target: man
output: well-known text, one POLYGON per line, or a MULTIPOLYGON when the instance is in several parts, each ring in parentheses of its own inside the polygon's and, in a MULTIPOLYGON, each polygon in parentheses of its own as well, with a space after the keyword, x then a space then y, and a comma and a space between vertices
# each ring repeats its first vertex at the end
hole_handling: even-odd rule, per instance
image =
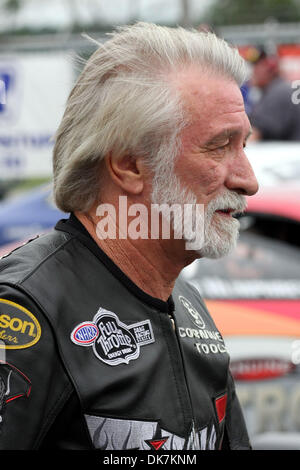
POLYGON ((52 232, 33 241, 4 258, 0 264, 1 324, 7 364, 2 373, 5 397, 2 412, 1 448, 128 449, 162 450, 175 449, 248 449, 250 444, 228 366, 229 360, 223 340, 198 293, 177 277, 183 267, 200 257, 219 257, 233 249, 238 232, 238 222, 232 215, 245 209, 245 196, 257 192, 257 182, 243 150, 250 130, 239 87, 245 76, 244 63, 236 51, 212 34, 139 23, 121 29, 90 58, 69 97, 65 113, 57 133, 54 151, 54 193, 58 207, 71 214, 70 219, 60 221, 52 232), (162 208, 156 221, 173 223, 169 236, 163 236, 161 227, 155 227, 153 206, 162 208), (184 220, 185 230, 180 234, 179 212, 166 213, 171 208, 194 208, 184 220), (198 235, 204 227, 203 241, 198 235))
POLYGON ((280 70, 279 60, 278 56, 267 54, 263 48, 259 48, 252 61, 253 65, 253 71, 250 84, 260 90, 261 96, 256 103, 254 103, 249 114, 250 121, 253 128, 253 132, 251 140, 273 140, 296 141, 300 141, 300 107, 292 101, 292 96, 293 90, 290 84, 281 77, 280 70))

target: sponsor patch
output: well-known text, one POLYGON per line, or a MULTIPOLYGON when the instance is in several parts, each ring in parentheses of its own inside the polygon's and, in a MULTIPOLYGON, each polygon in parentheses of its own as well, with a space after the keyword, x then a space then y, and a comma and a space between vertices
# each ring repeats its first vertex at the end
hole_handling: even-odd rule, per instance
POLYGON ((188 313, 190 318, 197 327, 203 329, 205 328, 205 324, 201 316, 194 306, 192 305, 190 301, 183 296, 179 296, 178 298, 180 302, 185 308, 188 313))
POLYGON ((96 339, 99 334, 99 331, 97 326, 92 322, 83 322, 76 327, 72 333, 72 341, 76 344, 84 346, 90 346, 96 339))
POLYGON ((39 322, 31 312, 17 303, 1 298, 0 301, 0 348, 11 349, 22 349, 30 347, 37 343, 39 341, 41 334, 41 328, 39 322))
POLYGON ((14 366, 4 361, 0 361, 0 429, 3 421, 3 416, 7 404, 19 398, 23 397, 28 398, 30 394, 31 388, 31 383, 27 376, 14 366))
POLYGON ((100 307, 92 321, 83 322, 76 326, 71 334, 71 341, 77 345, 84 346, 91 346, 96 357, 108 365, 128 364, 130 361, 138 358, 140 354, 140 347, 155 342, 150 320, 146 320, 129 326, 120 321, 116 314, 100 307))

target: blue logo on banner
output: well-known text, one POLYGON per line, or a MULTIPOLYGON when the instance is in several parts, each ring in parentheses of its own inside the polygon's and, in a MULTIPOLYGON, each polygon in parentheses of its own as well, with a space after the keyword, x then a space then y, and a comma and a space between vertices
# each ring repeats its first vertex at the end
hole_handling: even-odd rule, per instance
POLYGON ((0 60, 0 118, 6 119, 8 118, 9 120, 17 118, 19 114, 20 102, 20 93, 19 84, 20 86, 19 67, 15 68, 17 64, 11 64, 3 62, 3 64, 0 60))
POLYGON ((12 91, 14 84, 14 78, 13 74, 6 72, 1 72, 0 70, 0 113, 3 113, 5 109, 7 100, 7 95, 12 91))

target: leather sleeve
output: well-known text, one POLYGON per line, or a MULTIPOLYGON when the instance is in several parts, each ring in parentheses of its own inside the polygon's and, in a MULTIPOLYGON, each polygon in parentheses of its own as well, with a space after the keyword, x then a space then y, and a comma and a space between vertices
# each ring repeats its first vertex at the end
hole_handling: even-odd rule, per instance
POLYGON ((53 333, 45 317, 34 301, 17 287, 0 284, 0 449, 4 450, 19 449, 35 449, 39 447, 55 419, 71 395, 73 388, 65 372, 59 356, 53 333))
POLYGON ((236 393, 234 381, 230 372, 229 371, 228 384, 228 400, 226 412, 225 433, 225 438, 223 442, 222 449, 239 450, 251 450, 251 446, 244 418, 240 404, 236 393))

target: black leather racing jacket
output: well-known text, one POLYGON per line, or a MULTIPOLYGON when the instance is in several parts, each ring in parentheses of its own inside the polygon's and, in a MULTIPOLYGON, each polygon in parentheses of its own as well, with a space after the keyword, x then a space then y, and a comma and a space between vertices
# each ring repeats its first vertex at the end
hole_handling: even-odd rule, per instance
POLYGON ((167 302, 152 297, 141 290, 104 254, 75 217, 69 219, 60 221, 52 232, 42 236, 15 250, 0 261, 0 449, 142 449, 147 450, 250 449, 250 444, 229 368, 229 358, 222 338, 198 293, 178 278, 172 295, 167 302))

